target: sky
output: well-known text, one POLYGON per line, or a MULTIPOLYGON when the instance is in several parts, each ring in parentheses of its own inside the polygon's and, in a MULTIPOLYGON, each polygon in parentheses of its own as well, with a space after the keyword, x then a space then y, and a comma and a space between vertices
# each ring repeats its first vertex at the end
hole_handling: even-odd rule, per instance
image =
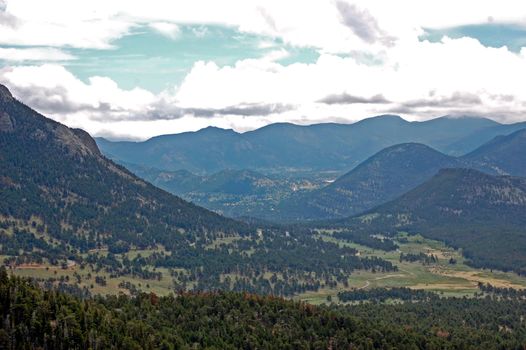
POLYGON ((209 126, 233 129, 242 132, 277 122, 308 124, 327 122, 349 123, 380 114, 397 114, 409 120, 424 120, 441 116, 482 116, 506 123, 526 120, 526 1, 520 1, 348 0, 178 0, 174 1, 96 0, 0 0, 0 82, 8 87, 15 97, 45 115, 69 126, 82 128, 93 135, 115 139, 143 140, 157 135, 193 131, 209 126))

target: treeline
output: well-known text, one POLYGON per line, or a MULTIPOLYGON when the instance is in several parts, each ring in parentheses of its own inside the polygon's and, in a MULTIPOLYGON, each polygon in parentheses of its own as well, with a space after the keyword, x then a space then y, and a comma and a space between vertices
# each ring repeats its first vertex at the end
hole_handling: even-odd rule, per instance
POLYGON ((252 237, 241 237, 228 243, 215 244, 215 236, 196 239, 190 244, 185 242, 172 251, 159 251, 143 257, 138 255, 132 259, 112 253, 102 254, 90 254, 82 261, 97 272, 104 269, 112 277, 131 275, 146 279, 161 279, 161 274, 154 269, 163 267, 173 271, 171 276, 174 280, 174 289, 179 290, 210 291, 220 290, 243 291, 254 293, 290 296, 308 291, 316 291, 324 287, 334 288, 339 284, 347 288, 349 276, 356 270, 366 270, 374 272, 384 272, 397 271, 397 267, 388 261, 377 257, 358 257, 355 249, 348 247, 341 247, 335 243, 324 241, 307 230, 297 229, 289 229, 285 235, 281 229, 263 229, 260 236, 252 237))
POLYGON ((391 305, 373 304, 344 307, 319 307, 269 296, 263 297, 246 293, 185 293, 164 297, 144 293, 131 298, 124 295, 82 300, 61 292, 43 290, 26 280, 10 276, 2 269, 0 275, 0 348, 5 349, 243 349, 458 349, 522 349, 526 343, 526 330, 523 326, 522 317, 526 311, 525 303, 520 301, 485 299, 447 299, 433 298, 429 300, 391 305))
POLYGON ((362 289, 364 290, 355 289, 357 290, 343 291, 338 293, 338 299, 343 302, 371 301, 374 302, 384 302, 388 300, 409 301, 424 301, 439 297, 436 293, 429 292, 422 290, 413 290, 409 288, 401 287, 399 288, 376 288, 368 290, 362 289))
POLYGON ((526 299, 526 289, 520 289, 497 287, 490 284, 486 284, 479 282, 478 287, 482 292, 493 295, 508 299, 526 299))
POLYGON ((417 254, 409 253, 401 253, 400 256, 399 261, 401 262, 405 261, 410 262, 421 262, 425 265, 428 265, 433 264, 438 262, 438 258, 436 255, 430 254, 426 254, 421 252, 417 254))
POLYGON ((393 240, 389 238, 378 238, 368 233, 359 231, 343 231, 335 232, 333 235, 335 238, 347 240, 352 242, 370 247, 374 249, 386 251, 394 251, 400 247, 396 244, 395 244, 393 240))
POLYGON ((428 341, 415 346, 407 344, 402 337, 397 348, 413 349, 523 349, 526 344, 526 327, 524 327, 524 315, 526 311, 526 302, 521 300, 501 300, 492 297, 482 298, 440 298, 436 297, 425 301, 407 302, 390 304, 380 303, 367 303, 352 305, 345 309, 359 319, 365 319, 372 324, 382 324, 386 326, 396 328, 400 327, 420 335, 425 334, 428 341), (435 338, 440 338, 443 342, 437 343, 435 338))

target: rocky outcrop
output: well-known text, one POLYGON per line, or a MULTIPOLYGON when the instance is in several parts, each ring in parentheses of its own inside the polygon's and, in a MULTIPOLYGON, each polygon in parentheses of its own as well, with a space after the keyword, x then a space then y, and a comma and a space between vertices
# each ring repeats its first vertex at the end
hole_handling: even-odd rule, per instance
MULTIPOLYGON (((15 125, 14 119, 5 111, 0 108, 0 132, 7 132, 9 133, 14 131, 15 125)), ((9 103, 13 100, 13 96, 7 87, 1 84, 0 85, 0 107, 4 104, 9 103)))
POLYGON ((11 93, 7 87, 1 84, 0 85, 0 102, 7 102, 13 100, 13 97, 11 93))
POLYGON ((75 135, 79 138, 88 149, 95 154, 96 154, 100 155, 100 151, 94 139, 87 132, 82 129, 71 129, 75 135))
POLYGON ((0 112, 0 132, 7 132, 9 133, 14 131, 14 123, 10 116, 5 112, 1 111, 0 112))

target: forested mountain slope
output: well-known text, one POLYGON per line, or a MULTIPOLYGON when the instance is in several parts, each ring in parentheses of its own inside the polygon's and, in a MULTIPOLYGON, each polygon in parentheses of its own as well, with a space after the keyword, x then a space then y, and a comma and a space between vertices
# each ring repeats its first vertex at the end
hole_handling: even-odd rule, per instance
POLYGON ((488 167, 501 174, 526 177, 526 128, 507 135, 503 135, 497 137, 468 154, 462 158, 480 167, 488 167))
POLYGON ((224 170, 208 175, 196 175, 185 170, 168 171, 129 164, 123 164, 133 173, 157 186, 196 204, 227 216, 236 218, 243 217, 267 217, 282 200, 296 193, 303 193, 322 186, 326 183, 323 178, 327 174, 321 174, 311 177, 283 176, 279 174, 266 175, 250 170, 224 170))
POLYGON ((173 246, 182 232, 229 231, 247 231, 244 225, 196 206, 151 185, 101 155, 93 139, 84 131, 67 127, 44 117, 13 98, 6 88, 2 86, 0 97, 0 177, 1 189, 0 214, 4 225, 13 225, 18 221, 28 224, 38 224, 42 234, 81 250, 104 246, 117 249, 125 249, 130 246, 146 247, 159 243, 168 246, 173 246))
POLYGON ((370 210, 362 215, 341 221, 340 225, 351 227, 355 232, 381 233, 388 234, 400 231, 407 231, 420 234, 435 239, 442 240, 455 247, 462 248, 465 255, 477 266, 513 270, 522 273, 526 272, 526 178, 493 176, 469 169, 444 169, 431 179, 407 193, 392 201, 370 210))
MULTIPOLYGON (((312 177, 312 172, 304 178, 310 184, 303 190, 297 190, 303 179, 285 168, 278 174, 265 175, 251 170, 224 170, 208 175, 195 175, 185 170, 170 171, 123 163, 140 176, 171 192, 197 204, 232 217, 253 217, 269 220, 287 222, 340 218, 360 213, 393 199, 429 179, 442 168, 455 167, 472 168, 491 174, 505 174, 521 176, 526 175, 525 130, 520 130, 508 135, 499 136, 465 156, 456 157, 445 154, 423 144, 415 143, 404 143, 384 148, 326 186, 331 175, 317 172, 319 178, 312 177)), ((350 157, 357 152, 368 153, 376 138, 365 148, 359 145, 361 135, 350 141, 345 139, 345 133, 352 133, 361 128, 365 134, 381 130, 389 135, 389 129, 385 125, 414 125, 392 116, 384 116, 360 122, 346 127, 334 125, 299 127, 288 124, 272 125, 253 132, 238 135, 252 138, 260 144, 261 151, 278 143, 283 147, 282 156, 293 149, 289 159, 294 159, 292 152, 307 161, 314 151, 308 148, 318 144, 321 153, 332 147, 317 139, 317 134, 329 130, 341 132, 336 140, 351 142, 348 146, 350 157), (302 130, 300 139, 311 140, 312 145, 302 145, 297 139, 298 130, 302 130), (294 146, 289 145, 291 137, 295 139, 294 146)), ((495 132, 499 130, 506 132, 521 125, 499 125, 486 120, 463 118, 458 119, 441 118, 411 126, 426 134, 433 126, 437 128, 437 133, 447 140, 451 137, 444 134, 454 124, 469 130, 479 123, 482 140, 489 135, 487 128, 495 132), (489 127, 481 127, 487 123, 489 127)), ((176 142, 178 135, 161 137, 157 142, 166 138, 176 142)), ((124 143, 131 149, 143 147, 133 143, 124 143)), ((244 151, 247 155, 254 151, 253 147, 244 151)), ((333 164, 340 164, 337 159, 331 157, 333 164)), ((213 129, 207 129, 205 133, 214 133, 213 129)), ((335 135, 326 135, 333 141, 335 135)), ((157 147, 153 159, 158 155, 157 147)))
POLYGON ((358 214, 391 200, 401 195, 428 180, 442 168, 470 168, 494 175, 503 175, 526 176, 526 128, 507 135, 499 136, 468 154, 462 157, 449 156, 422 144, 411 143, 392 146, 382 150, 365 161, 349 172, 343 175, 330 184, 317 190, 293 195, 285 199, 277 206, 277 210, 268 214, 267 218, 287 221, 316 220, 349 216, 358 214))

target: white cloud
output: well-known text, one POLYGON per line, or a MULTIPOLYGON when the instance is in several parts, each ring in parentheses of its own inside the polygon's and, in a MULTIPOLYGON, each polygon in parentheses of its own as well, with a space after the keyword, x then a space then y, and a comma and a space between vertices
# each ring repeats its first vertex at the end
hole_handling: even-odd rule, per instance
MULTIPOLYGON (((57 47, 111 48, 113 40, 127 34, 133 27, 148 25, 170 38, 177 39, 182 24, 213 24, 231 26, 241 31, 265 35, 258 48, 271 51, 259 59, 243 59, 230 66, 221 66, 212 60, 197 62, 178 88, 155 95, 143 89, 124 90, 108 77, 93 77, 85 84, 60 65, 22 66, 4 67, 0 72, 0 81, 5 82, 16 95, 33 107, 56 119, 98 134, 111 133, 142 138, 162 133, 192 130, 209 125, 246 130, 277 121, 308 123, 327 121, 351 121, 386 112, 397 112, 410 119, 421 119, 447 114, 477 114, 490 116, 503 121, 523 120, 526 106, 526 90, 521 86, 526 77, 526 48, 516 55, 505 48, 488 48, 471 38, 447 39, 434 43, 417 40, 424 27, 443 27, 486 22, 490 16, 494 22, 525 24, 526 3, 512 0, 479 1, 475 7, 470 2, 405 0, 400 2, 373 0, 340 1, 318 0, 307 1, 247 0, 206 1, 200 0, 170 2, 153 0, 148 3, 128 0, 75 2, 64 0, 11 0, 0 7, 0 44, 50 46, 55 49, 0 49, 0 57, 27 61, 39 56, 48 61, 71 59, 57 47), (318 49, 320 56, 316 62, 282 65, 278 61, 291 55, 276 42, 318 49)), ((204 25, 193 29, 203 35, 214 35, 204 25)))
POLYGON ((177 39, 178 38, 180 34, 180 30, 179 26, 173 23, 163 22, 156 22, 149 24, 149 26, 154 29, 158 32, 167 37, 173 40, 177 39))
POLYGON ((264 60, 272 62, 278 61, 286 58, 290 56, 290 53, 286 50, 282 48, 282 49, 277 50, 273 50, 269 52, 262 57, 262 60, 264 60))
POLYGON ((263 60, 241 60, 233 66, 221 67, 212 62, 197 62, 181 85, 176 97, 182 105, 189 106, 198 104, 213 108, 234 104, 239 101, 285 103, 301 106, 299 110, 282 114, 279 118, 301 118, 306 116, 313 121, 333 116, 343 117, 349 120, 396 110, 409 118, 418 119, 453 113, 479 114, 518 120, 524 118, 526 95, 521 83, 526 77, 526 55, 517 55, 504 48, 497 49, 485 47, 474 39, 464 38, 455 40, 446 38, 441 42, 435 43, 413 41, 398 45, 390 50, 383 65, 365 65, 359 63, 351 57, 344 58, 329 54, 321 55, 315 64, 294 64, 287 66, 263 60), (353 103, 318 106, 317 102, 331 95, 346 95, 354 97, 353 103), (370 98, 378 95, 385 98, 370 98))
POLYGON ((80 127, 95 135, 142 139, 165 133, 172 133, 199 129, 209 125, 240 130, 252 129, 256 126, 262 126, 269 123, 268 115, 277 115, 294 107, 281 104, 251 103, 241 103, 216 109, 203 107, 199 105, 188 107, 179 106, 174 90, 165 90, 157 96, 140 88, 129 90, 120 89, 113 80, 105 77, 91 77, 86 84, 78 79, 63 67, 54 63, 37 66, 13 66, 0 69, 0 82, 8 87, 15 97, 46 116, 72 127, 80 127))
POLYGON ((61 50, 53 48, 0 48, 0 60, 13 61, 66 61, 75 59, 74 56, 61 50))
POLYGON ((173 24, 216 24, 234 27, 242 31, 267 35, 280 38, 285 42, 294 45, 315 47, 327 52, 349 52, 355 50, 369 50, 377 52, 392 39, 410 40, 423 31, 421 27, 443 27, 473 23, 485 23, 491 17, 493 21, 525 23, 526 3, 514 0, 488 1, 478 1, 476 6, 469 2, 460 2, 456 0, 432 1, 408 0, 399 1, 369 0, 344 1, 318 0, 303 1, 297 0, 284 1, 278 0, 185 0, 175 1, 153 0, 147 2, 130 0, 94 0, 81 2, 65 0, 3 0, 4 6, 0 8, 0 26, 0 44, 43 45, 101 48, 110 48, 113 40, 127 34, 132 27, 150 23, 159 23, 164 33, 175 34, 173 24))
POLYGON ((127 16, 122 16, 117 12, 108 13, 101 7, 97 8, 92 2, 48 1, 16 0, 18 1, 7 1, 3 10, 0 10, 1 17, 9 17, 9 22, 0 21, 0 44, 9 45, 50 46, 60 47, 65 46, 83 48, 107 49, 112 47, 110 42, 128 33, 136 23, 127 16))
POLYGON ((241 60, 232 66, 219 66, 213 62, 198 61, 180 86, 155 95, 143 89, 124 90, 108 77, 93 77, 85 84, 60 65, 16 66, 0 70, 0 81, 6 83, 17 97, 47 115, 69 125, 84 128, 94 134, 107 134, 111 129, 113 133, 136 138, 147 138, 158 134, 193 130, 209 125, 232 128, 243 131, 274 122, 285 121, 303 124, 332 121, 348 122, 383 113, 397 113, 411 120, 420 120, 447 114, 473 114, 492 117, 505 122, 523 120, 526 109, 526 92, 521 84, 526 78, 526 49, 519 55, 504 48, 488 48, 470 38, 454 39, 446 38, 438 43, 407 41, 390 49, 383 65, 363 65, 351 57, 322 54, 314 64, 296 63, 285 66, 268 57, 241 60))
POLYGON ((354 34, 367 43, 373 43, 380 42, 385 45, 392 46, 396 39, 388 36, 379 26, 377 21, 367 10, 358 8, 356 5, 347 3, 347 2, 338 0, 336 2, 336 6, 340 14, 342 23, 351 29, 354 33, 354 34))
POLYGON ((68 125, 81 126, 87 121, 91 120, 106 121, 126 119, 134 119, 136 113, 142 113, 157 99, 151 92, 138 88, 127 90, 120 89, 114 81, 108 78, 95 76, 90 78, 87 84, 78 79, 61 65, 46 64, 39 66, 26 66, 6 67, 0 70, 0 82, 5 83, 12 91, 13 95, 37 110, 57 120, 68 123, 68 125))

